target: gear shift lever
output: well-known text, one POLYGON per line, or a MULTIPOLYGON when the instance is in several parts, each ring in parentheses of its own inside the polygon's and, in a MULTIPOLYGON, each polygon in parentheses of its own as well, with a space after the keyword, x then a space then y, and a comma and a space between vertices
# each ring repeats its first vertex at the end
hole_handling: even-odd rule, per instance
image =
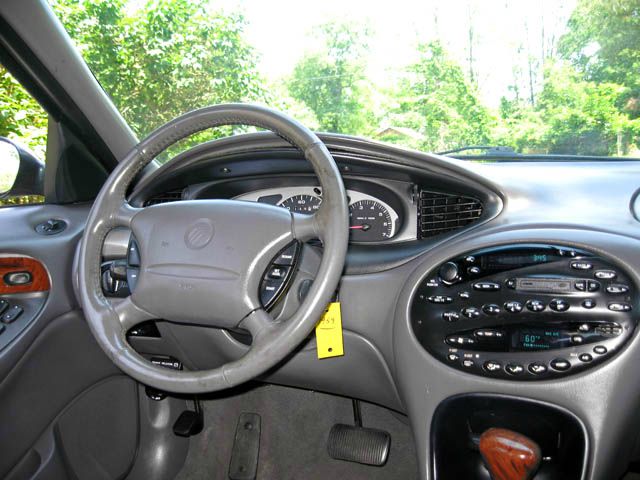
POLYGON ((482 433, 479 442, 479 449, 484 462, 491 475, 492 480, 529 480, 534 476, 540 466, 541 458, 541 449, 534 441, 523 435, 510 430, 499 428, 491 428, 482 433))

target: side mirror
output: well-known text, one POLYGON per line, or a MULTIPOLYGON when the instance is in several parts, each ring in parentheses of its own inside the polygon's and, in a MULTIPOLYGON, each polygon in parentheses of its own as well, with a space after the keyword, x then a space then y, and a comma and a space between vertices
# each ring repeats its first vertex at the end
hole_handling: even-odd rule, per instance
POLYGON ((27 149, 4 137, 0 137, 0 198, 28 195, 44 195, 44 163, 36 157, 27 149))

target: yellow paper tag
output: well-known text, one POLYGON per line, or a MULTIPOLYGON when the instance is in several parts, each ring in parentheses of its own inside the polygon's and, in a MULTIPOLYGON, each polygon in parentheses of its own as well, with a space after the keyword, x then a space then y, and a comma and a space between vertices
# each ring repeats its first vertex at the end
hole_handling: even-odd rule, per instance
POLYGON ((319 359, 334 357, 344 355, 342 326, 340 304, 339 302, 334 302, 329 304, 327 309, 316 327, 317 355, 319 359))

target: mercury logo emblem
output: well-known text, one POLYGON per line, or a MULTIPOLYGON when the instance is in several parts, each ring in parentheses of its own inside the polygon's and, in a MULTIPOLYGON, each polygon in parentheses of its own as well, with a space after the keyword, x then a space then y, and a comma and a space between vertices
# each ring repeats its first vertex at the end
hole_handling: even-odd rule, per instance
POLYGON ((187 247, 194 250, 201 249, 210 243, 214 235, 214 230, 213 226, 209 220, 201 219, 189 227, 187 229, 184 236, 184 240, 187 247))

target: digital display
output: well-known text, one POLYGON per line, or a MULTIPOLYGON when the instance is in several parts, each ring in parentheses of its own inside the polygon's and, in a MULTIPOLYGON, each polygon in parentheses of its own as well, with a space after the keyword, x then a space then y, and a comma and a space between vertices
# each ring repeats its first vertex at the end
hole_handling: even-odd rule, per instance
POLYGON ((518 351, 539 351, 566 347, 570 345, 570 336, 558 329, 548 328, 531 328, 527 329, 521 329, 514 332, 512 336, 512 349, 518 351))
POLYGON ((510 254, 499 253, 493 254, 489 254, 482 257, 485 268, 502 268, 516 266, 525 266, 552 262, 563 258, 558 255, 550 253, 538 252, 532 252, 534 253, 510 254))

